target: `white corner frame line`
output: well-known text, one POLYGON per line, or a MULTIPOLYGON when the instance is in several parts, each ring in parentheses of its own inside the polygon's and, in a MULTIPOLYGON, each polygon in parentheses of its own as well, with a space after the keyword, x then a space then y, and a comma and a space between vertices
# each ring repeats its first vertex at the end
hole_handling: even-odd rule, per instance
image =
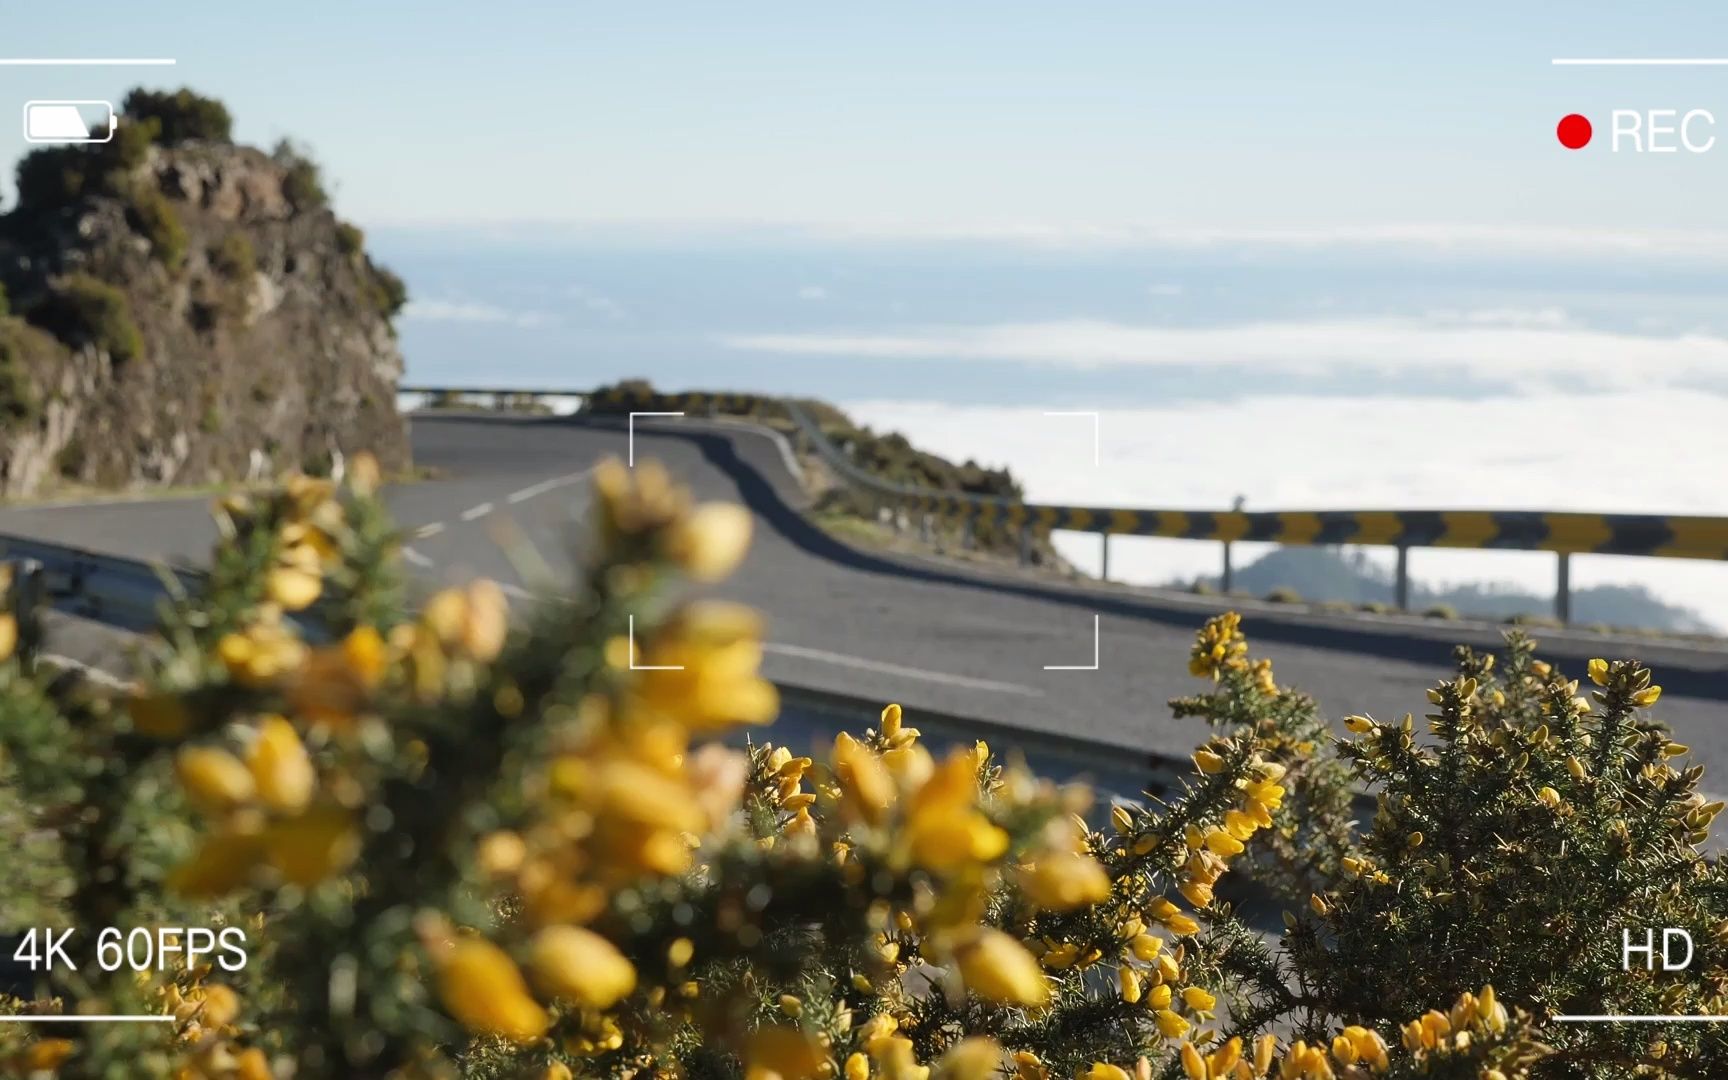
POLYGON ((634 616, 630 614, 627 618, 629 653, 629 671, 684 671, 684 665, 639 665, 635 663, 636 651, 634 636, 634 616))
POLYGON ((46 67, 51 66, 172 66, 177 64, 177 60, 172 58, 41 58, 22 57, 18 58, 0 58, 0 66, 46 67))
POLYGON ((1728 57, 1568 57, 1551 59, 1551 66, 1610 67, 1703 67, 1728 66, 1728 57))
POLYGON ((1044 665, 1044 671, 1097 671, 1100 667, 1100 615, 1094 613, 1094 639, 1093 658, 1090 665, 1044 665))
POLYGON ((69 1015, 14 1015, 0 1016, 0 1023, 72 1023, 127 1022, 166 1023, 176 1021, 175 1017, 171 1015, 97 1014, 71 1014, 69 1015))
POLYGON ((1101 464, 1100 441, 1100 434, 1101 428, 1100 413, 1096 411, 1045 411, 1043 415, 1049 417, 1088 417, 1092 420, 1093 428, 1093 464, 1095 468, 1101 464))
POLYGON ((1728 1022, 1728 1015, 1631 1015, 1601 1014, 1599 1015, 1558 1015, 1551 1018, 1554 1022, 1575 1023, 1716 1023, 1728 1022))
POLYGON ((634 426, 636 417, 683 417, 685 412, 667 412, 645 411, 629 413, 627 422, 628 438, 628 467, 634 467, 634 426))

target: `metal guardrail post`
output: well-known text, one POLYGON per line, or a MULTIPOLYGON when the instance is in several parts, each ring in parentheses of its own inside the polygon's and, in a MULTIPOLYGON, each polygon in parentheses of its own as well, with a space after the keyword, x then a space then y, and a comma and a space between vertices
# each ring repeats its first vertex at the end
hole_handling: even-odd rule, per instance
POLYGON ((18 655, 33 664, 41 646, 41 613, 46 600, 46 583, 43 564, 32 557, 14 561, 11 588, 11 608, 19 636, 16 649, 18 655))
POLYGON ((1030 565, 1032 560, 1032 530, 1029 523, 1024 523, 1020 526, 1018 546, 1019 550, 1019 565, 1024 566, 1030 565))
POLYGON ((1570 552, 1559 552, 1558 559, 1557 588, 1555 598, 1555 615, 1560 623, 1567 624, 1571 621, 1570 552))
POLYGON ((1101 565, 1100 580, 1107 582, 1110 578, 1110 550, 1111 534, 1105 531, 1101 536, 1101 565))
POLYGON ((1398 610, 1404 611, 1409 609, 1409 576, 1408 563, 1409 547, 1400 544, 1396 549, 1395 604, 1398 610))
POLYGON ((969 514, 962 519, 962 547, 966 550, 973 550, 976 546, 976 536, 974 520, 969 514))
POLYGON ((1223 558, 1221 582, 1221 591, 1228 594, 1233 588, 1233 576, 1232 545, 1230 541, 1224 541, 1222 545, 1223 549, 1223 558))

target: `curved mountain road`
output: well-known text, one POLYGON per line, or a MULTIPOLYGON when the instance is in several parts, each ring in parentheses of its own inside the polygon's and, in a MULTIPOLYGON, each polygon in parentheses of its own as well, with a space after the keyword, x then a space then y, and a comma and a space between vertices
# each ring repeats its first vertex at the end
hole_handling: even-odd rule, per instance
MULTIPOLYGON (((1203 724, 1170 719, 1165 701, 1198 688, 1185 669, 1192 632, 1207 615, 1229 606, 1221 599, 1065 584, 918 558, 867 553, 829 537, 800 515, 804 497, 777 443, 762 432, 691 419, 638 425, 636 459, 658 458, 702 497, 741 500, 756 514, 757 538, 745 566, 718 591, 758 606, 770 620, 766 674, 783 683, 945 713, 1119 746, 1128 754, 1186 755, 1204 735, 1203 724)), ((434 584, 481 573, 496 577, 518 596, 524 582, 495 539, 502 524, 520 530, 560 576, 582 536, 587 471, 605 455, 625 456, 625 427, 612 421, 420 414, 412 421, 416 459, 438 478, 392 488, 386 496, 402 523, 416 533, 408 555, 417 575, 434 584)), ((1446 672, 1455 639, 1492 647, 1498 635, 1490 628, 1407 619, 1323 615, 1251 606, 1244 623, 1257 652, 1272 658, 1281 681, 1309 691, 1331 717, 1365 711, 1382 717, 1423 710, 1423 688, 1446 672)), ((201 563, 214 537, 203 498, 0 507, 0 531, 134 557, 201 563)), ((1728 771, 1728 649, 1555 633, 1544 635, 1544 652, 1579 674, 1590 655, 1637 655, 1654 665, 1666 690, 1657 712, 1712 770, 1728 771)))

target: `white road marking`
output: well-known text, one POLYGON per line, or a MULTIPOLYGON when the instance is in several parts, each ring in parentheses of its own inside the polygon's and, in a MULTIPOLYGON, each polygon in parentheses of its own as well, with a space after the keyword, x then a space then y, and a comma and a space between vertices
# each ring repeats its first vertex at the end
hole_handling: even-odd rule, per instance
POLYGON ((98 667, 62 654, 43 651, 37 655, 40 660, 61 668, 79 671, 82 675, 99 684, 114 689, 130 689, 133 684, 130 680, 124 679, 98 667))
POLYGON ((514 505, 556 489, 579 481, 587 477, 594 470, 590 468, 582 471, 548 479, 511 493, 506 500, 509 504, 514 505))
POLYGON ((1094 642, 1093 659, 1090 665, 1045 665, 1043 670, 1052 671, 1099 671, 1100 627, 1100 615, 1094 614, 1094 642))
POLYGON ((493 512, 494 506, 491 502, 482 503, 463 511, 459 516, 464 522, 470 522, 493 512))
POLYGON ((423 539, 434 536, 441 532, 445 529, 445 525, 440 522, 433 522, 418 527, 414 532, 414 537, 423 539))
POLYGON ((499 589, 508 596, 524 600, 534 600, 534 594, 523 588, 511 583, 499 583, 499 589))
POLYGON ((809 660, 953 686, 1033 697, 1044 697, 1043 692, 1035 688, 1011 683, 932 671, 886 662, 870 660, 808 647, 766 641, 762 648, 769 654, 809 660))
POLYGON ((410 546, 404 546, 402 552, 403 558, 415 566, 426 568, 434 565, 434 561, 410 546))

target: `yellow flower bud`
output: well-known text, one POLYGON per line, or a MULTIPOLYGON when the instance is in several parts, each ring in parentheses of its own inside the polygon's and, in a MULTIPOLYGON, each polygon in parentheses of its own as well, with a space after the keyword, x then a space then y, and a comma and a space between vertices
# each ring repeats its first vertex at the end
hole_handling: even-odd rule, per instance
POLYGON ((496 946, 484 940, 469 938, 457 941, 443 959, 439 975, 439 991, 445 1007, 455 1019, 471 1030, 517 1042, 525 1042, 542 1036, 550 1024, 550 1016, 530 995, 519 970, 509 956, 496 946))
POLYGON ((346 867, 359 852, 360 839, 347 812, 339 807, 316 807, 296 817, 273 825, 263 835, 264 853, 273 866, 289 881, 302 886, 313 885, 346 867))
POLYGON ((1180 1015, 1168 1009, 1160 1009, 1154 1015, 1154 1021, 1161 1034, 1168 1039, 1175 1039, 1180 1037, 1190 1029, 1190 1023, 1180 1015))
POLYGON ((256 1047, 245 1049, 235 1060, 235 1080, 273 1080, 274 1074, 264 1051, 256 1047))
POLYGON ((467 588, 466 619, 461 629, 460 640, 461 649, 472 659, 487 663, 495 659, 501 652, 508 635, 508 604, 500 585, 489 579, 480 579, 471 583, 467 588))
POLYGON ((1163 939, 1151 934, 1140 933, 1130 940, 1129 947, 1135 957, 1144 962, 1150 962, 1158 956, 1164 944, 1163 939))
POLYGON ((744 507, 734 503, 713 502, 701 505, 672 527, 666 540, 666 555, 694 580, 701 582, 717 582, 729 576, 742 561, 749 548, 752 529, 752 516, 744 507))
POLYGON ((205 994, 199 1016, 200 1021, 208 1027, 220 1029, 232 1024, 240 1013, 240 1000, 238 994, 231 988, 222 984, 212 984, 205 987, 205 994))
POLYGON ((206 747, 186 747, 176 756, 176 771, 181 783, 194 802, 207 812, 218 813, 251 799, 255 793, 255 782, 252 774, 240 761, 227 751, 206 747))
POLYGON ((1140 975, 1131 967, 1124 965, 1119 968, 1119 983, 1121 996, 1124 1001, 1131 1004, 1138 1002, 1142 995, 1142 985, 1140 975))
POLYGON ((1049 1000, 1050 989, 1037 960, 1015 939, 1000 931, 986 928, 957 952, 958 967, 965 984, 981 997, 997 1003, 1041 1006, 1049 1000))
POLYGON ((1606 659, 1597 658, 1589 661, 1587 667, 1589 677, 1597 686, 1606 686, 1609 673, 1609 665, 1606 659))
POLYGON ((592 931, 574 926, 560 925, 546 928, 535 936, 532 946, 532 967, 537 984, 551 994, 593 1008, 606 1009, 630 994, 636 987, 636 971, 628 959, 607 939, 592 931))
POLYGON ((308 607, 318 599, 322 589, 322 577, 316 570, 300 566, 285 565, 274 567, 268 571, 265 578, 265 595, 285 611, 299 611, 308 607))
POLYGON ((1216 753, 1206 749, 1196 750, 1193 756, 1194 763, 1202 773, 1210 775, 1221 772, 1225 764, 1223 758, 1216 753))
POLYGON ((996 1075, 1002 1063, 1003 1052, 999 1043, 989 1037, 973 1036, 961 1040, 949 1048, 938 1061, 932 1073, 935 1080, 989 1080, 996 1075))
POLYGON ((309 802, 316 780, 313 765, 293 726, 279 715, 265 719, 260 726, 257 737, 250 750, 247 763, 261 800, 272 809, 284 813, 299 813, 309 802))
POLYGON ((815 1080, 822 1065, 827 1059, 827 1054, 811 1035, 799 1029, 785 1026, 764 1026, 750 1035, 743 1054, 746 1077, 772 1074, 784 1080, 815 1080))

